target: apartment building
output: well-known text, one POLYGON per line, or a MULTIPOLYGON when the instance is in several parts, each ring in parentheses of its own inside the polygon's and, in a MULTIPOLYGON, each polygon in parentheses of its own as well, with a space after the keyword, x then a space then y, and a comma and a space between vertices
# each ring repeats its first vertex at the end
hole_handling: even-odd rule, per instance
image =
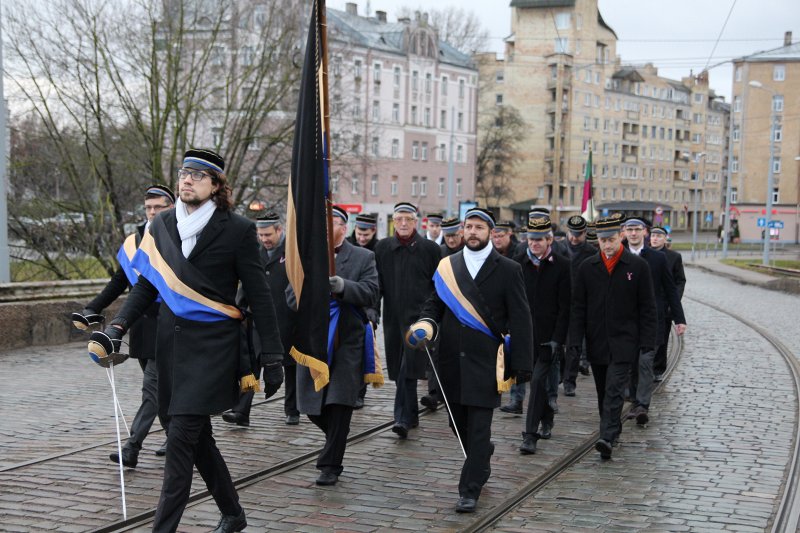
POLYGON ((792 33, 786 32, 782 47, 757 53, 734 60, 731 125, 732 154, 731 169, 731 219, 737 220, 742 241, 756 241, 761 239, 763 228, 759 224, 759 219, 766 219, 766 200, 769 193, 773 204, 771 219, 781 222, 784 228, 773 228, 773 239, 785 242, 800 242, 800 156, 800 63, 800 42, 792 44, 792 33), (772 189, 768 190, 769 172, 772 171, 772 189))
POLYGON ((521 157, 512 189, 516 197, 504 216, 512 216, 521 223, 532 205, 547 205, 562 224, 572 215, 579 213, 587 161, 591 151, 595 202, 600 213, 616 211, 646 217, 675 229, 691 228, 696 213, 699 229, 717 228, 722 202, 722 180, 726 170, 727 115, 729 107, 710 90, 707 72, 677 80, 660 77, 654 65, 627 65, 616 54, 617 33, 602 19, 596 0, 511 0, 511 35, 507 38, 504 59, 480 60, 482 76, 504 80, 492 88, 495 94, 482 96, 482 106, 501 101, 518 109, 526 122, 527 136, 521 144, 521 157))
POLYGON ((331 166, 331 188, 336 202, 348 205, 353 212, 371 212, 379 214, 379 233, 384 236, 388 230, 393 206, 401 200, 417 204, 422 214, 452 210, 457 213, 459 203, 474 198, 478 72, 471 58, 438 39, 437 30, 429 24, 427 15, 419 12, 412 18, 388 22, 385 12, 378 11, 372 17, 360 16, 355 3, 347 3, 345 11, 328 8, 329 68, 332 161, 331 166))

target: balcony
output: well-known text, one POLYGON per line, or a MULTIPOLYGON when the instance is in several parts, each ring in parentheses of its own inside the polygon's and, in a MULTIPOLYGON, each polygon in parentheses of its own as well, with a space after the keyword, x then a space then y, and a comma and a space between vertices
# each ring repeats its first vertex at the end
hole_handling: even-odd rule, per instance
MULTIPOLYGON (((546 113, 550 114, 554 114, 556 112, 557 108, 557 103, 555 102, 549 102, 546 106, 546 113)), ((561 106, 561 112, 563 113, 567 113, 568 111, 568 106, 565 102, 561 106)))
POLYGON ((554 136, 555 132, 555 128, 553 124, 547 124, 546 127, 545 132, 546 136, 554 136))
POLYGON ((621 159, 623 163, 637 164, 638 162, 638 156, 633 154, 624 154, 621 159))
POLYGON ((623 135, 623 140, 628 141, 626 142, 638 143, 639 141, 639 133, 637 132, 624 132, 623 135))
POLYGON ((560 85, 564 89, 570 89, 572 81, 571 77, 565 76, 560 77, 556 78, 549 77, 547 81, 547 89, 550 90, 557 88, 560 85))

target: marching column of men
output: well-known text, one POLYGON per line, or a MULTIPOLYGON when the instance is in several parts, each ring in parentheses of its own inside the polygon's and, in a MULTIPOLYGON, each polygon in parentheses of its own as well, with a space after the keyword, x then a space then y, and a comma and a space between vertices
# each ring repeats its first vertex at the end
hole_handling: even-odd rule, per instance
POLYGON ((209 415, 223 412, 224 421, 247 427, 254 391, 246 373, 258 375, 263 365, 268 398, 287 377, 284 406, 287 424, 296 425, 302 412, 325 434, 325 444, 317 462, 317 485, 335 485, 341 473, 353 410, 363 407, 367 383, 382 383, 374 340, 383 300, 384 349, 389 376, 396 384, 393 431, 402 440, 418 425, 417 380, 427 378, 429 394, 420 403, 434 410, 447 399, 449 422, 466 456, 458 485, 457 512, 473 512, 491 470, 491 421, 503 393, 511 391, 511 401, 500 410, 522 414, 526 382, 531 382, 520 453, 536 453, 538 440, 550 438, 554 423, 559 374, 567 396, 574 396, 584 356, 594 375, 601 433, 595 447, 608 460, 620 436, 626 388, 635 402, 631 417, 646 424, 653 387, 666 369, 666 341, 672 321, 679 335, 687 328, 680 301, 685 281, 680 255, 665 248, 666 230, 652 227, 651 246, 645 246, 646 221, 614 214, 591 224, 579 216, 569 218, 567 239, 558 244, 548 210, 534 207, 529 214, 525 242, 517 244, 511 222, 496 223, 492 212, 473 207, 462 220, 429 215, 427 239, 417 232, 419 212, 412 203, 398 202, 393 213, 394 235, 379 241, 375 215, 357 215, 353 234, 347 237, 348 213, 336 205, 333 210, 336 275, 330 278, 331 305, 336 308, 329 384, 318 392, 307 367, 297 367, 283 348, 292 344, 294 300, 285 272, 284 236, 278 215, 270 214, 251 223, 231 213, 222 157, 208 150, 189 150, 179 174, 180 196, 175 214, 154 215, 173 206, 174 198, 165 187, 149 187, 146 198, 148 222, 120 252, 121 268, 103 292, 72 318, 83 330, 103 320, 99 313, 129 284, 135 288, 111 325, 91 337, 107 354, 117 351, 123 334, 142 325, 154 339, 146 355, 132 346, 131 353, 144 359, 143 400, 121 457, 111 458, 133 468, 157 406, 168 433, 164 479, 154 531, 175 531, 186 503, 194 464, 202 475, 223 514, 217 532, 240 531, 247 523, 224 461, 213 440, 209 415), (242 349, 241 308, 249 307, 251 341, 242 349), (153 307, 164 300, 156 328, 153 307), (231 291, 241 282, 235 307, 231 291), (145 244, 135 258, 133 254, 142 240, 145 244), (196 301, 184 301, 196 290, 196 301))

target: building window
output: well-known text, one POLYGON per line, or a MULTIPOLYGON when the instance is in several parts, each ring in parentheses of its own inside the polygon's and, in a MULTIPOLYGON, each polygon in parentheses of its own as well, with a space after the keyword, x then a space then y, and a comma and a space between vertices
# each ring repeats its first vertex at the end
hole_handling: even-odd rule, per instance
POLYGON ((774 131, 773 140, 776 142, 780 142, 782 139, 782 125, 778 124, 777 124, 775 125, 774 126, 774 131))
POLYGON ((736 112, 741 112, 742 105, 742 101, 740 96, 734 96, 733 105, 733 111, 736 112))
POLYGON ((353 101, 352 113, 352 117, 354 118, 358 118, 360 117, 361 105, 361 101, 360 97, 355 97, 353 101))
POLYGON ((381 81, 381 73, 382 65, 379 63, 375 63, 373 67, 373 82, 375 85, 379 85, 381 81))
POLYGON ((774 95, 772 101, 772 111, 777 112, 782 112, 784 105, 784 99, 782 95, 774 95))
POLYGON ((742 68, 741 66, 737 66, 735 69, 735 80, 736 82, 740 82, 742 79, 742 68))
POLYGON ((739 162, 738 157, 734 156, 731 161, 731 172, 738 172, 739 170, 739 162))
POLYGON ((361 135, 357 134, 353 135, 352 148, 354 152, 359 153, 360 151, 361 135))
POLYGON ((429 128, 432 124, 431 123, 431 109, 426 107, 424 111, 424 125, 429 128))
POLYGON ((563 38, 559 37, 554 40, 555 53, 559 53, 564 54, 568 53, 568 38, 563 38))
POLYGON ((379 137, 375 136, 372 139, 371 146, 371 150, 373 157, 379 157, 379 137))
POLYGON ((380 102, 379 100, 375 100, 373 101, 372 110, 372 118, 374 122, 376 122, 380 121, 380 102))
POLYGON ((441 95, 443 96, 447 96, 448 92, 448 83, 449 79, 448 76, 442 76, 441 81, 441 95))
POLYGON ((425 93, 429 96, 432 92, 432 74, 428 73, 425 76, 425 93))
POLYGON ((463 79, 459 79, 459 99, 464 99, 465 97, 465 80, 463 79))
POLYGON ((417 175, 412 177, 411 188, 411 196, 415 198, 418 194, 418 188, 419 184, 417 175))
POLYGON ((441 143, 438 148, 439 154, 438 160, 441 161, 447 161, 446 145, 443 143, 441 143))
POLYGON ((463 112, 459 112, 457 115, 457 127, 459 131, 463 131, 463 112))
POLYGON ((705 96, 701 93, 695 93, 694 96, 694 103, 701 104, 703 101, 703 96, 705 96))
POLYGON ((445 180, 444 176, 439 178, 438 187, 438 196, 442 198, 445 194, 445 180))
POLYGON ((417 125, 418 121, 418 117, 417 106, 412 106, 411 109, 411 124, 417 125))
POLYGON ((372 175, 370 181, 370 193, 373 197, 378 195, 378 175, 372 175))
POLYGON ((733 187, 731 190, 731 194, 730 199, 731 203, 734 204, 738 202, 738 192, 737 188, 733 187))
POLYGON ((504 83, 504 72, 502 71, 498 71, 497 70, 495 79, 496 83, 501 84, 499 83, 504 83))
POLYGON ((393 196, 397 196, 398 192, 398 177, 396 176, 392 176, 392 180, 390 186, 390 195, 393 196))
POLYGON ((395 159, 399 158, 399 139, 393 139, 392 142, 391 152, 392 158, 396 158, 395 159))
POLYGON ((740 127, 736 124, 732 129, 732 140, 736 142, 740 140, 740 127))
POLYGON ((440 113, 440 129, 445 129, 447 128, 447 124, 446 120, 447 114, 446 110, 442 110, 440 113))
POLYGON ((462 195, 462 179, 457 177, 456 182, 456 197, 461 197, 462 195))
POLYGON ((331 177, 331 190, 334 194, 339 192, 339 184, 340 178, 338 173, 334 173, 331 177))
POLYGON ((210 64, 216 66, 222 66, 224 63, 225 48, 221 46, 212 46, 210 53, 210 64))
POLYGON ((781 172, 781 158, 779 157, 774 157, 773 159, 773 163, 772 167, 773 169, 773 173, 777 174, 781 172))
POLYGON ((554 15, 556 29, 561 30, 570 28, 570 12, 561 12, 563 13, 558 13, 554 15))
POLYGON ((393 84, 395 88, 399 88, 401 83, 401 68, 399 67, 394 67, 393 72, 393 84))
POLYGON ((253 47, 249 46, 245 46, 241 48, 240 59, 240 64, 243 66, 249 66, 253 65, 254 55, 254 51, 253 47))
POLYGON ((497 106, 502 106, 503 104, 503 95, 501 94, 496 94, 495 102, 497 106))
POLYGON ((419 72, 417 71, 412 71, 412 92, 416 93, 419 89, 419 72))
POLYGON ((421 145, 421 160, 423 161, 427 161, 428 159, 428 143, 426 142, 422 142, 421 145))
POLYGON ((775 65, 773 71, 773 80, 776 81, 784 81, 785 79, 785 65, 775 65))
POLYGON ((359 188, 360 176, 356 174, 352 176, 351 181, 351 194, 353 195, 357 195, 359 191, 359 188))
POLYGON ((421 177, 420 182, 420 196, 427 196, 427 177, 421 177))
POLYGON ((418 160, 419 158, 419 142, 417 141, 413 141, 412 144, 412 160, 418 160))
POLYGON ((778 188, 774 188, 772 192, 772 203, 775 204, 779 203, 779 190, 778 188))
POLYGON ((392 120, 395 124, 400 122, 400 118, 399 116, 400 112, 400 108, 399 103, 395 103, 393 104, 392 113, 392 120))
POLYGON ((360 60, 355 60, 354 63, 354 78, 359 81, 362 77, 362 61, 360 60))
POLYGON ((463 148, 462 144, 457 146, 456 160, 457 162, 462 163, 464 162, 463 152, 463 148))

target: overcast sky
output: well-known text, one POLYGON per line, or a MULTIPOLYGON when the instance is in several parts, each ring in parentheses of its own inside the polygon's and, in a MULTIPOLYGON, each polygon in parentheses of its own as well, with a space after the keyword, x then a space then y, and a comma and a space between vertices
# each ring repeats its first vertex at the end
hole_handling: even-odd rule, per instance
MULTIPOLYGON (((599 7, 604 19, 615 31, 619 38, 617 51, 624 62, 638 63, 651 62, 658 66, 660 75, 679 80, 693 69, 696 74, 708 64, 713 65, 730 59, 781 46, 785 31, 793 31, 793 42, 800 40, 800 0, 599 0, 599 7), (712 49, 730 11, 730 19, 712 56, 712 49)), ((510 0, 428 0, 424 5, 437 8, 453 5, 472 11, 478 15, 492 36, 491 49, 499 53, 503 51, 502 39, 510 33, 510 0)), ((364 15, 368 4, 372 15, 376 9, 387 11, 390 22, 396 20, 395 9, 406 6, 425 11, 420 0, 358 0, 359 14, 364 15)), ((730 101, 732 76, 729 62, 710 70, 710 86, 730 101)), ((326 0, 329 7, 343 9, 347 0, 326 0)))

